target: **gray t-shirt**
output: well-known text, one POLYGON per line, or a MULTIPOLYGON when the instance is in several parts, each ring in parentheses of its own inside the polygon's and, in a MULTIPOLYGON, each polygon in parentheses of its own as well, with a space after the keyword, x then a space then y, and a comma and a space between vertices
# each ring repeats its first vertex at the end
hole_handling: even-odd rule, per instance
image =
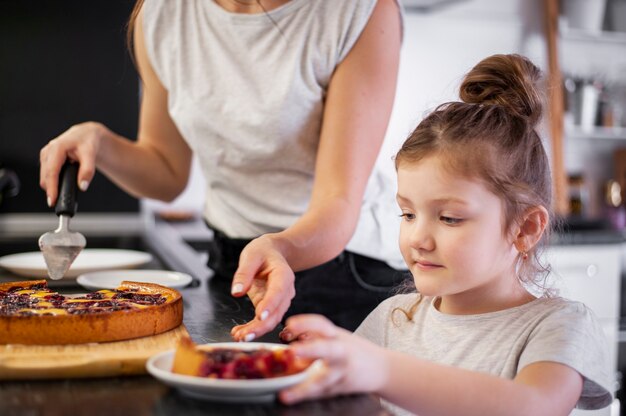
MULTIPOLYGON (((582 303, 559 298, 540 298, 520 306, 500 311, 474 315, 450 315, 439 312, 434 305, 435 297, 424 297, 416 308, 412 321, 408 320, 401 310, 408 311, 418 298, 417 294, 405 294, 392 297, 380 304, 363 322, 356 331, 357 334, 381 346, 406 353, 430 361, 494 375, 512 380, 522 368, 534 362, 549 361, 564 364, 578 371, 584 378, 583 390, 576 407, 583 409, 595 409, 607 406, 612 400, 611 387, 613 375, 607 373, 608 361, 607 343, 603 332, 592 311, 582 303)), ((408 414, 398 407, 389 406, 397 414, 408 414)))
MULTIPOLYGON (((208 222, 232 238, 252 238, 265 233, 282 230, 294 223, 307 209, 312 188, 326 94, 333 72, 351 51, 369 20, 377 0, 292 0, 268 13, 244 14, 227 12, 212 0, 147 0, 143 5, 145 42, 148 56, 157 76, 168 92, 168 110, 179 131, 197 156, 207 184, 204 215, 208 222)), ((398 223, 392 184, 383 183, 385 175, 374 173, 370 180, 352 249, 361 254, 370 255, 395 265, 402 264, 397 242, 398 223)))

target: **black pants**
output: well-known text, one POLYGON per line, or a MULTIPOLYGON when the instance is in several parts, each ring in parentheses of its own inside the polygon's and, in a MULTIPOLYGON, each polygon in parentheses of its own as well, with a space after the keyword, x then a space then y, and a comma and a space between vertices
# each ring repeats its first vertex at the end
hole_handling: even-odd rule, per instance
MULTIPOLYGON (((324 315, 337 325, 352 331, 356 329, 366 316, 382 301, 395 293, 396 289, 407 279, 411 278, 409 271, 395 269, 383 262, 348 251, 344 251, 334 259, 322 265, 295 273, 295 286, 296 294, 284 318, 300 313, 315 313, 324 315)), ((249 240, 229 238, 219 231, 214 231, 214 239, 210 244, 208 265, 215 273, 214 279, 223 279, 231 281, 238 265, 239 255, 249 240)))

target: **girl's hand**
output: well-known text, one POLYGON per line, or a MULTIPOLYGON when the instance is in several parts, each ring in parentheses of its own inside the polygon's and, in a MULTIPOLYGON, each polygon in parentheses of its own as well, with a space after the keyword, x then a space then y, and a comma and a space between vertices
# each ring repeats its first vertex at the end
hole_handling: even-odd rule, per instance
POLYGON ((230 331, 233 338, 239 341, 250 341, 274 329, 279 323, 289 307, 292 299, 295 295, 294 280, 294 274, 290 266, 274 243, 271 234, 267 234, 252 241, 245 247, 240 256, 239 266, 234 276, 231 292, 233 296, 240 297, 247 294, 255 306, 255 318, 246 324, 236 326, 230 331))
POLYGON ((86 191, 95 173, 96 165, 96 159, 100 146, 101 137, 109 130, 103 125, 95 122, 86 122, 73 126, 56 138, 50 141, 40 152, 40 186, 46 193, 48 206, 54 206, 58 195, 58 184, 60 170, 67 158, 79 162, 79 169, 77 178, 79 190, 86 191))
POLYGON ((301 339, 290 346, 299 357, 323 360, 322 368, 302 383, 280 392, 279 397, 282 402, 289 404, 308 399, 313 399, 360 392, 377 392, 387 383, 388 375, 388 368, 385 350, 374 344, 332 324, 328 319, 318 315, 298 315, 288 319, 283 332, 291 337, 301 339))

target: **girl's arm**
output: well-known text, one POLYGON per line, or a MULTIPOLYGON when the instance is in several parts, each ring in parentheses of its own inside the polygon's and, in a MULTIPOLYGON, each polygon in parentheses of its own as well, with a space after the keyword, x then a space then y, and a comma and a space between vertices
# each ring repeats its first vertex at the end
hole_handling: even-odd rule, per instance
POLYGON ((61 166, 67 158, 80 162, 78 177, 79 186, 84 190, 92 179, 97 168, 121 188, 137 197, 147 197, 164 200, 173 200, 184 188, 188 180, 191 161, 191 151, 181 136, 169 115, 167 108, 167 92, 156 76, 147 57, 142 27, 142 12, 135 23, 134 38, 135 52, 138 68, 142 81, 142 91, 138 138, 136 143, 116 134, 100 123, 90 122, 75 125, 45 146, 40 153, 41 162, 40 185, 46 191, 50 204, 54 204, 57 197, 58 177, 61 166))
POLYGON ((378 394, 383 398, 414 413, 422 415, 457 415, 478 416, 501 415, 568 415, 574 407, 582 391, 583 377, 572 368, 553 362, 538 362, 523 368, 513 381, 491 375, 433 363, 402 353, 382 348, 335 326, 322 316, 300 315, 289 319, 285 330, 294 335, 306 333, 309 341, 293 344, 294 352, 303 357, 323 359, 326 365, 314 377, 295 387, 281 392, 280 397, 286 404, 306 399, 358 392, 369 392, 378 394))
POLYGON ((288 308, 293 294, 293 270, 297 271, 313 267, 330 260, 339 254, 351 238, 358 220, 365 187, 384 138, 393 103, 396 85, 401 37, 400 16, 395 0, 379 0, 362 34, 346 58, 336 69, 330 82, 326 99, 320 140, 315 169, 315 178, 309 207, 296 223, 282 232, 265 235, 253 241, 243 252, 233 283, 233 293, 241 296, 247 292, 255 304, 257 318, 248 324, 233 329, 234 338, 245 339, 247 334, 254 333, 258 336, 274 328, 288 308), (261 313, 266 319, 262 322, 261 313))
POLYGON ((383 350, 382 357, 388 364, 389 377, 388 383, 376 392, 386 399, 417 414, 432 415, 455 415, 462 414, 467 416, 510 415, 547 415, 569 415, 581 395, 583 383, 582 376, 575 370, 565 365, 553 362, 537 362, 523 368, 513 380, 506 379, 491 375, 437 364, 394 351, 383 350))

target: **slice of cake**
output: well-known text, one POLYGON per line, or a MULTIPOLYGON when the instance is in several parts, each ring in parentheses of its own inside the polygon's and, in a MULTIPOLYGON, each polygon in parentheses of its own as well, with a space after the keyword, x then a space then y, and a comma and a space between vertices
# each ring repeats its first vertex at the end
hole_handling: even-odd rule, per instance
POLYGON ((190 338, 182 338, 175 353, 172 372, 180 374, 202 377, 221 379, 261 379, 285 376, 297 373, 309 367, 310 361, 296 357, 288 347, 272 349, 265 348, 245 349, 216 347, 212 348, 199 348, 190 338))

